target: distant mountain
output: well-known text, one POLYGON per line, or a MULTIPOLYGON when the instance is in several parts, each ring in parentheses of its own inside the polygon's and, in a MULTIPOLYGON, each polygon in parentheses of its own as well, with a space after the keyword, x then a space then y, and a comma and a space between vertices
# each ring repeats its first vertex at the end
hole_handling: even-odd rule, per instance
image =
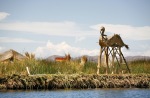
MULTIPOLYGON (((150 60, 150 56, 129 56, 125 57, 125 58, 127 62, 139 60, 150 60)), ((97 62, 98 62, 98 56, 90 56, 86 55, 88 59, 88 61, 97 62)), ((82 57, 77 57, 77 59, 80 59, 82 57)), ((104 59, 104 57, 101 58, 103 59, 102 62, 104 59)))
MULTIPOLYGON (((150 60, 150 56, 128 56, 126 57, 125 58, 127 62, 138 60, 150 60)), ((87 57, 88 61, 94 62, 98 62, 98 56, 92 56, 84 55, 87 57)), ((54 61, 56 57, 63 57, 65 56, 53 55, 51 56, 50 56, 47 58, 45 59, 49 61, 54 61)), ((72 58, 70 59, 74 60, 80 60, 81 56, 72 58)), ((102 59, 103 59, 103 58, 102 57, 102 59)))
MULTIPOLYGON (((87 57, 88 61, 95 62, 99 61, 98 60, 98 56, 92 56, 84 55, 87 57)), ((65 56, 55 55, 51 55, 53 56, 49 56, 49 57, 45 59, 48 61, 54 61, 56 57, 63 57, 65 56)), ((80 60, 81 56, 79 57, 74 57, 73 59, 73 57, 70 59, 75 60, 80 60)))
POLYGON ((53 56, 49 56, 49 57, 45 59, 48 61, 54 61, 56 57, 61 57, 63 56, 55 55, 51 55, 53 56))
MULTIPOLYGON (((92 56, 84 55, 87 57, 88 61, 97 62, 98 58, 98 56, 92 56)), ((49 56, 49 57, 45 59, 48 61, 54 61, 56 57, 63 57, 65 56, 55 55, 51 55, 53 56, 49 56)), ((81 56, 79 57, 74 57, 73 59, 73 57, 70 59, 75 60, 80 60, 81 56)))
MULTIPOLYGON (((99 61, 98 60, 98 56, 93 56, 83 55, 86 56, 88 61, 95 62, 99 61)), ((81 55, 80 57, 76 57, 72 59, 74 60, 78 60, 81 59, 81 55)))
POLYGON ((127 61, 131 61, 142 60, 150 60, 150 56, 128 56, 126 57, 125 57, 127 61))

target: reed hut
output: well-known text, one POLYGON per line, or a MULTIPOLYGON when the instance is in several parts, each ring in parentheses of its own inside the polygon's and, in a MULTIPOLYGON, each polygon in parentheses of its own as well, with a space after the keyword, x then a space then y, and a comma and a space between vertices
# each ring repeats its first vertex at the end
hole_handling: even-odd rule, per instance
POLYGON ((11 49, 7 51, 6 51, 0 55, 0 62, 5 62, 9 61, 13 62, 15 60, 22 60, 26 58, 26 57, 16 51, 12 49, 11 49))

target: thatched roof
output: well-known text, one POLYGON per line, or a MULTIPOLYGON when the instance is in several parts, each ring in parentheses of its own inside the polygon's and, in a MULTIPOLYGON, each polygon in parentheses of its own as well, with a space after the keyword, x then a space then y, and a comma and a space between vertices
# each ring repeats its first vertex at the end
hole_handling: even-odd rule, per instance
MULTIPOLYGON (((128 49, 129 48, 128 45, 125 44, 120 36, 121 35, 115 34, 113 36, 105 38, 107 39, 103 41, 99 41, 99 44, 103 46, 117 47, 123 47, 124 46, 128 49)), ((100 40, 101 40, 101 39, 100 38, 100 40)))
POLYGON ((120 46, 120 47, 124 46, 124 43, 120 36, 117 34, 114 35, 109 38, 108 37, 107 44, 110 46, 120 46))
POLYGON ((25 55, 24 57, 23 55, 19 53, 14 50, 11 49, 5 52, 0 55, 0 62, 1 62, 12 59, 13 57, 13 61, 15 58, 16 60, 20 60, 25 59, 25 55))

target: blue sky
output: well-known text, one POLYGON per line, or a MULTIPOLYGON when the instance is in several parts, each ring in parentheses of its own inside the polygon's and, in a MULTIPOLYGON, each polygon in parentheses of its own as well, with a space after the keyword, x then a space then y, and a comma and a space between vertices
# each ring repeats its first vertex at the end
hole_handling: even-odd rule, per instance
POLYGON ((12 49, 19 51, 17 52, 23 53, 27 51, 35 53, 37 57, 45 58, 51 55, 64 55, 65 53, 69 53, 73 56, 90 55, 99 55, 99 47, 98 43, 99 35, 99 30, 102 25, 106 28, 106 34, 111 37, 115 33, 120 34, 125 43, 129 45, 130 50, 122 49, 125 56, 141 55, 146 56, 150 56, 150 11, 149 12, 150 6, 150 1, 148 0, 87 0, 0 0, 0 52, 7 51, 5 50, 12 49))

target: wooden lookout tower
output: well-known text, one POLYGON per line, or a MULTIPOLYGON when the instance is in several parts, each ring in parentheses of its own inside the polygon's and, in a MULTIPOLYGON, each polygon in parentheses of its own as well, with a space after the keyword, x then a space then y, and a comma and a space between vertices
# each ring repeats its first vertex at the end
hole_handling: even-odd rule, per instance
POLYGON ((114 35, 110 37, 106 37, 108 36, 104 34, 105 30, 105 28, 103 27, 101 27, 100 32, 100 37, 99 41, 100 49, 100 53, 98 58, 97 73, 98 74, 99 74, 100 68, 100 67, 104 65, 105 62, 106 71, 106 75, 108 73, 119 73, 118 71, 121 65, 125 64, 126 66, 126 70, 129 72, 127 73, 131 73, 125 58, 121 50, 121 49, 124 45, 127 49, 129 48, 128 45, 125 44, 120 36, 121 35, 115 34, 114 35), (103 55, 103 59, 102 57, 103 55))

